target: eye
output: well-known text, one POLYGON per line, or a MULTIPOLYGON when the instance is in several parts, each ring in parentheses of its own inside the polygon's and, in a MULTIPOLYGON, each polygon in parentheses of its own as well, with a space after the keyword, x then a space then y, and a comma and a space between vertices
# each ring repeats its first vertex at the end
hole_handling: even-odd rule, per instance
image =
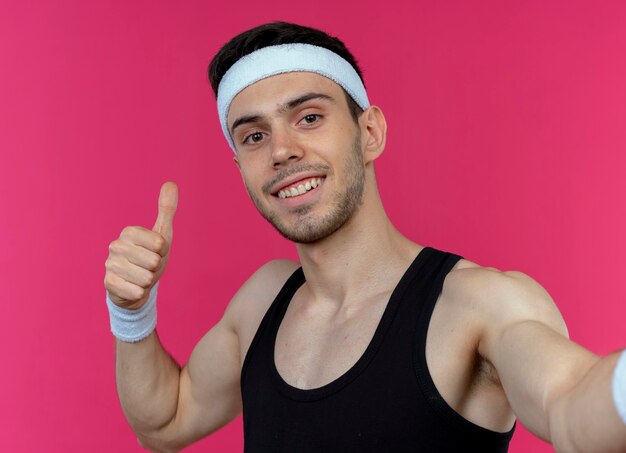
POLYGON ((263 138, 263 133, 261 132, 256 131, 244 137, 243 142, 245 144, 252 144, 259 143, 263 138))
POLYGON ((321 118, 322 116, 318 114, 308 114, 302 118, 301 122, 303 122, 306 124, 314 124, 318 122, 321 118))

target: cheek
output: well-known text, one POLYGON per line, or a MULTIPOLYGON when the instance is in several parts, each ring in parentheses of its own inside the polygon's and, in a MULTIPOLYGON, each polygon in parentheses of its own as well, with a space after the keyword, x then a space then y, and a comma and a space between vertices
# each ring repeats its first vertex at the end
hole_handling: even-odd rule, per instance
POLYGON ((251 175, 248 175, 242 174, 243 183, 248 191, 252 190, 256 190, 256 185, 255 187, 254 179, 249 176, 251 175))
POLYGON ((242 177, 244 181, 248 181, 249 182, 253 180, 255 176, 255 168, 258 168, 258 165, 253 161, 252 156, 247 156, 244 158, 239 157, 239 170, 242 177))
POLYGON ((243 169, 241 171, 241 175, 244 186, 245 185, 246 189, 249 193, 252 191, 260 194, 262 191, 263 182, 263 178, 258 174, 252 171, 243 169))

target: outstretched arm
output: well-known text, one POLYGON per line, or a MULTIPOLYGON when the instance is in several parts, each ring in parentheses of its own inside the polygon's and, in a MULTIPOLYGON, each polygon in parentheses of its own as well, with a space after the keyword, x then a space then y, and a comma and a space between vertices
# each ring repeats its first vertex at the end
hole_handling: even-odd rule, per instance
POLYGON ((489 286, 484 333, 478 351, 495 366, 508 399, 517 417, 534 434, 552 443, 558 452, 626 452, 626 426, 619 416, 612 395, 612 380, 619 352, 601 358, 569 340, 564 322, 554 303, 546 291, 532 279, 519 272, 499 272, 488 271, 480 286, 489 286))

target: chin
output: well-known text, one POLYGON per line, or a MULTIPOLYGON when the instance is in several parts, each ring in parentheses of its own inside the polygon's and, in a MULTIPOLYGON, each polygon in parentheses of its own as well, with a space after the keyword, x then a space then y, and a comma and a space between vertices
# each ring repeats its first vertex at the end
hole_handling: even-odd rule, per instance
POLYGON ((287 239, 295 243, 304 244, 312 244, 323 240, 331 236, 345 225, 356 211, 352 210, 333 209, 326 216, 313 218, 313 213, 306 217, 296 220, 294 225, 286 225, 275 218, 265 217, 280 234, 287 239))

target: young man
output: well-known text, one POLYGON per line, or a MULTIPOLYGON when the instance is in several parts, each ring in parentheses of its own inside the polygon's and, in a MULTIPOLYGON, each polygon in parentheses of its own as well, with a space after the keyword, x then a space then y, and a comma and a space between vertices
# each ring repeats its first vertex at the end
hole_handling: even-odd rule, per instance
POLYGON ((216 430, 244 411, 245 451, 357 451, 506 452, 516 417, 534 433, 564 452, 626 452, 626 359, 619 353, 600 358, 568 340, 566 327, 550 296, 537 283, 522 273, 482 267, 461 257, 413 243, 397 231, 386 216, 377 189, 373 163, 385 148, 386 124, 382 111, 369 103, 356 62, 341 42, 322 32, 293 24, 273 23, 247 31, 227 43, 210 64, 210 79, 217 96, 220 119, 247 190, 261 214, 298 248, 300 263, 277 259, 260 268, 237 292, 220 322, 203 337, 182 369, 165 353, 155 332, 157 283, 167 264, 177 200, 176 185, 166 182, 161 191, 155 228, 127 227, 110 246, 105 282, 113 332, 116 338, 118 392, 125 414, 143 446, 156 451, 176 451, 216 430))

